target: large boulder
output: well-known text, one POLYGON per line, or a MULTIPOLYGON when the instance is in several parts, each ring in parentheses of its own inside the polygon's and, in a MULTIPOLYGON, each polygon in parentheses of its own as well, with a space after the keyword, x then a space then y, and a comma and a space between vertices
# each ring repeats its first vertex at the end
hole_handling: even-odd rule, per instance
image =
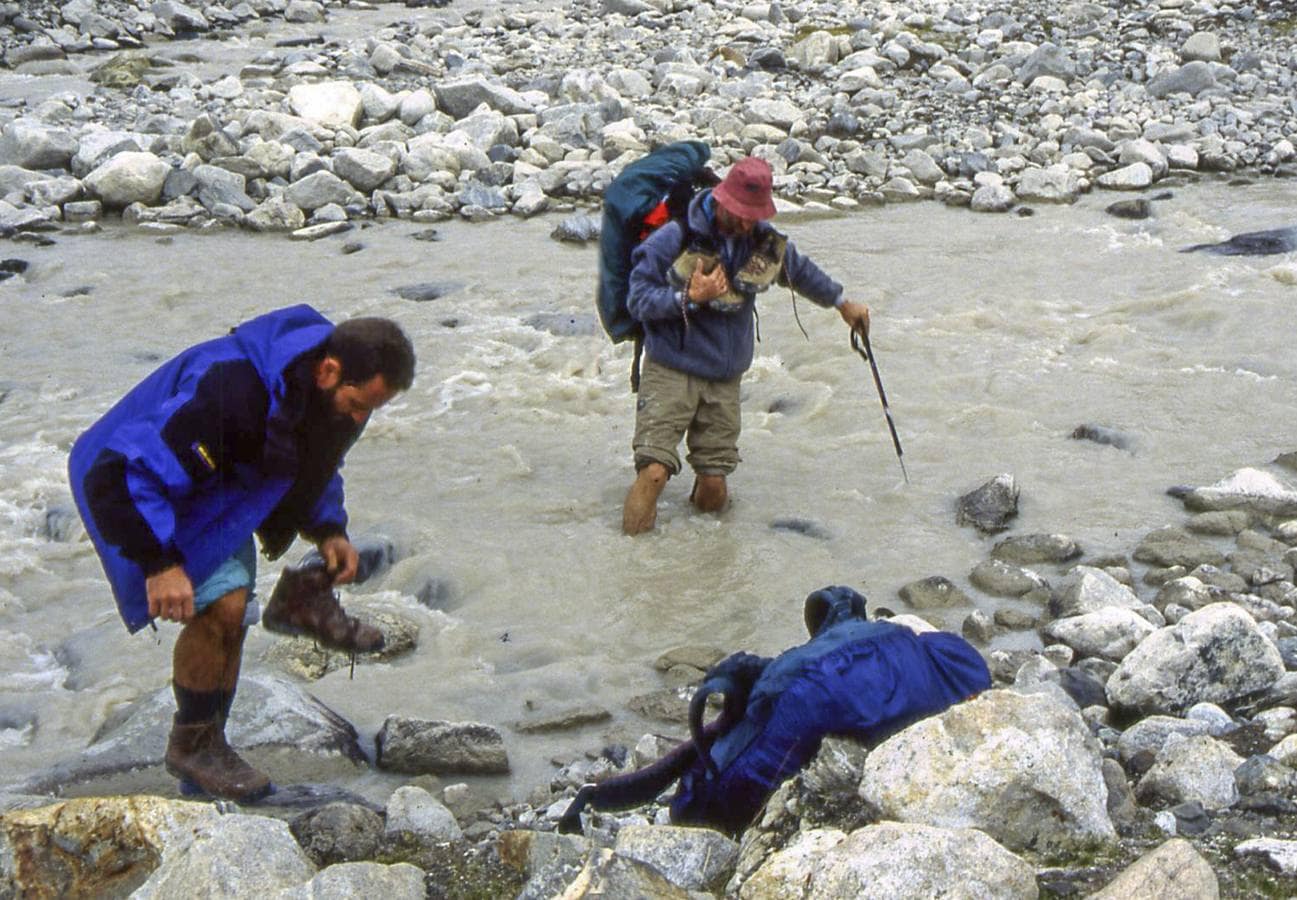
POLYGON ((438 83, 434 88, 438 107, 457 119, 467 116, 484 103, 489 107, 507 115, 535 113, 534 107, 519 93, 505 86, 491 82, 479 77, 471 77, 438 83))
POLYGON ((1106 808, 1107 790, 1102 776, 1100 748, 1077 711, 1048 695, 995 690, 913 725, 884 742, 867 757, 860 794, 889 819, 949 828, 979 828, 1010 849, 1047 847, 1072 841, 1111 840, 1116 836, 1106 808))
POLYGON ((1217 86, 1217 81, 1210 63, 1200 60, 1192 60, 1181 66, 1161 72, 1149 81, 1146 90, 1150 97, 1161 98, 1177 93, 1186 93, 1194 96, 1217 86))
POLYGON ((1195 802, 1210 811, 1228 808, 1238 801, 1240 792, 1236 783, 1235 772, 1245 761, 1227 745, 1208 735, 1186 735, 1172 733, 1157 753, 1153 766, 1143 775, 1136 788, 1136 795, 1146 802, 1173 806, 1180 803, 1195 802))
POLYGON ((1088 900, 1216 900, 1219 896, 1219 883, 1211 866, 1186 839, 1176 838, 1164 843, 1132 864, 1101 890, 1089 896, 1088 900))
POLYGON ((422 788, 415 785, 404 785, 392 793, 388 800, 385 818, 385 831, 387 835, 410 835, 424 843, 438 843, 460 840, 464 836, 452 812, 443 804, 422 788))
POLYGON ((306 884, 279 895, 279 900, 313 900, 317 898, 341 898, 380 897, 384 900, 423 900, 428 895, 424 881, 428 873, 409 863, 384 864, 367 860, 333 865, 319 872, 306 884))
POLYGON ((1249 612, 1232 602, 1214 603, 1184 617, 1176 625, 1156 630, 1126 656, 1106 684, 1108 700, 1115 707, 1147 715, 1153 713, 1177 713, 1199 702, 1226 704, 1267 688, 1286 671, 1279 650, 1267 639, 1249 612))
POLYGON ((733 872, 738 853, 738 846, 732 840, 712 829, 630 825, 619 829, 613 849, 619 856, 641 862, 654 867, 675 885, 694 891, 719 891, 733 872))
POLYGON ((288 95, 288 103, 293 113, 311 123, 330 128, 343 126, 354 127, 360 123, 364 112, 364 101, 356 87, 349 82, 332 81, 327 82, 299 84, 292 87, 288 95))
POLYGON ((154 205, 160 199, 165 181, 172 167, 151 152, 122 152, 112 157, 88 174, 84 180, 87 190, 108 208, 123 208, 137 202, 147 205, 154 205))
POLYGON ((1042 168, 1030 168, 1024 171, 1014 189, 1019 199, 1029 202, 1070 203, 1075 202, 1081 191, 1080 176, 1068 166, 1061 164, 1057 164, 1042 168))
POLYGON ((1121 660, 1137 646, 1139 642, 1156 630, 1154 625, 1130 609, 1107 608, 1084 614, 1058 619, 1048 624, 1044 630, 1045 635, 1072 648, 1082 657, 1094 657, 1115 661, 1121 660))
POLYGON ((118 153, 129 151, 139 152, 143 148, 135 135, 127 132, 103 130, 89 132, 81 136, 77 150, 70 163, 72 174, 79 178, 83 178, 109 158, 118 153))
POLYGON ((36 808, 16 810, 0 816, 0 890, 0 896, 123 896, 145 882, 163 859, 188 842, 197 831, 213 824, 221 815, 211 804, 172 801, 150 796, 78 798, 36 808))
POLYGON ((129 896, 151 900, 164 897, 217 898, 260 895, 300 884, 315 875, 315 868, 294 839, 286 823, 275 818, 219 812, 213 805, 169 800, 148 796, 73 799, 38 808, 18 810, 0 816, 0 896, 129 896))
POLYGON ((27 169, 39 169, 68 168, 78 146, 77 141, 67 130, 50 126, 38 121, 21 118, 10 123, 0 135, 0 163, 18 166, 27 169))
POLYGON ((270 817, 232 814, 219 816, 194 833, 191 843, 180 852, 164 858, 146 882, 130 896, 135 900, 160 900, 183 896, 195 900, 221 900, 225 898, 262 896, 299 885, 316 874, 316 868, 295 840, 286 822, 270 817))
POLYGON ((310 212, 332 203, 340 205, 345 205, 361 198, 346 181, 329 171, 321 170, 299 179, 286 188, 284 196, 289 201, 305 211, 310 212))
POLYGON ((745 900, 780 897, 822 897, 827 898, 870 897, 917 900, 941 896, 958 897, 1036 898, 1038 894, 1033 867, 975 828, 942 828, 918 824, 885 822, 846 833, 833 829, 813 829, 799 833, 788 846, 772 855, 743 885, 738 895, 745 900))
POLYGON ((1082 615, 1112 608, 1146 612, 1147 605, 1142 602, 1129 587, 1119 582, 1108 572, 1092 566, 1078 565, 1071 570, 1058 586, 1058 590, 1050 603, 1050 614, 1058 618, 1082 615))
POLYGON ((396 163, 389 157, 381 153, 357 148, 345 148, 337 151, 332 158, 334 173, 365 194, 371 192, 390 178, 396 170, 396 163))

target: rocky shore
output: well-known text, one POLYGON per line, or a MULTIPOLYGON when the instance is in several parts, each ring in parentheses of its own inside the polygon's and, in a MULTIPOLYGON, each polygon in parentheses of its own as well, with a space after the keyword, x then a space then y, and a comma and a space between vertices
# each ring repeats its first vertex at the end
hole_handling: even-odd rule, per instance
MULTIPOLYGON (((575 729, 610 713, 590 710, 505 726, 388 718, 376 738, 377 760, 369 762, 354 727, 303 690, 301 677, 246 677, 231 722, 232 740, 268 768, 308 770, 316 778, 372 765, 409 776, 381 805, 325 784, 287 786, 257 807, 194 803, 138 791, 96 791, 107 796, 61 799, 159 768, 171 706, 166 690, 139 702, 86 751, 0 796, 0 894, 18 896, 54 884, 60 895, 207 896, 208 883, 219 883, 221 896, 317 897, 337 891, 405 897, 930 897, 1280 897, 1297 892, 1297 534, 1297 489, 1286 482, 1296 464, 1285 458, 1264 469, 1243 469, 1213 486, 1171 489, 1185 505, 1185 520, 1149 531, 1128 554, 1093 556, 1065 534, 1021 534, 1000 538, 967 578, 981 595, 976 601, 943 576, 923 578, 898 591, 909 612, 896 616, 877 597, 874 612, 919 631, 951 612, 964 616, 962 631, 986 656, 996 683, 990 691, 905 729, 870 749, 846 737, 827 739, 812 764, 777 790, 758 819, 740 836, 670 826, 665 796, 640 810, 586 814, 583 835, 559 835, 556 826, 580 785, 648 765, 683 736, 686 700, 708 666, 732 648, 680 647, 656 660, 663 687, 627 705, 662 721, 664 734, 648 733, 633 747, 602 747, 564 765, 524 801, 486 801, 458 778, 508 770, 509 729, 575 729)), ((1012 477, 1003 474, 961 504, 961 522, 992 534, 1008 530, 1018 495, 1012 477)))
POLYGON ((576 0, 514 3, 458 12, 453 5, 409 0, 404 7, 308 0, 221 0, 198 7, 170 0, 102 3, 74 0, 63 5, 29 2, 0 4, 4 61, 16 74, 83 77, 97 85, 91 93, 62 92, 30 106, 17 97, 5 111, 0 143, 0 232, 16 236, 118 216, 151 228, 235 226, 314 237, 368 218, 483 219, 593 203, 622 166, 659 143, 692 137, 712 144, 719 168, 748 153, 769 159, 785 203, 831 210, 927 198, 982 211, 1005 211, 1023 203, 1070 202, 1090 189, 1140 190, 1172 177, 1208 172, 1297 173, 1297 17, 1281 0, 1033 3, 974 0, 958 3, 685 2, 681 0, 576 0), (307 35, 276 42, 235 70, 205 80, 161 50, 170 38, 225 40, 266 31, 271 23, 300 23, 307 35), (344 11, 388 11, 385 24, 351 40, 331 38, 328 23, 344 11))

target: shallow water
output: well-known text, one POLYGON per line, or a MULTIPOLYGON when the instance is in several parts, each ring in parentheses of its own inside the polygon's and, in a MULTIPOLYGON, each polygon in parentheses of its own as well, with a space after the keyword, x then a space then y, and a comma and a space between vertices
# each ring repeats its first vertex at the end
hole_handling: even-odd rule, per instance
MULTIPOLYGON (((371 738, 388 714, 486 722, 503 728, 515 774, 499 787, 521 796, 546 780, 557 758, 664 727, 626 712, 627 699, 663 687, 651 664, 662 651, 690 643, 771 654, 801 639, 801 598, 824 584, 847 583, 899 611, 898 588, 914 579, 943 574, 992 609, 966 578, 995 542, 953 522, 955 498, 1002 471, 1015 475, 1023 495, 1013 533, 1064 532, 1080 541, 1089 557, 1129 551, 1147 530, 1184 519, 1167 486, 1206 483, 1294 448, 1289 421, 1297 363, 1289 349, 1297 254, 1252 259, 1176 253, 1190 244, 1292 223, 1297 184, 1183 185, 1145 222, 1120 221, 1101 212, 1114 194, 1091 194, 1073 207, 1038 207, 1033 217, 979 215, 924 202, 825 218, 781 217, 796 242, 874 308, 872 339, 911 477, 904 483, 872 382, 837 316, 800 300, 801 336, 786 293, 763 296, 757 359, 744 385, 743 463, 732 479, 733 506, 719 518, 689 512, 687 476, 667 485, 656 533, 632 540, 619 534, 621 500, 629 483, 633 399, 627 388, 628 348, 611 346, 601 332, 561 337, 523 324, 535 312, 590 316, 596 251, 550 240, 557 217, 437 226, 439 242, 413 240, 426 227, 394 221, 313 243, 238 233, 155 235, 116 226, 94 236, 62 234, 53 248, 8 244, 2 255, 30 260, 29 272, 0 285, 0 767, 11 782, 83 747, 115 707, 167 684, 175 625, 129 637, 117 620, 93 551, 75 527, 71 543, 47 538, 47 513, 70 509, 65 453, 77 434, 162 359, 262 311, 303 300, 338 318, 361 314, 393 316, 411 333, 421 362, 413 389, 376 415, 345 467, 353 535, 387 534, 405 557, 378 582, 345 594, 345 602, 396 604, 423 624, 421 647, 410 658, 335 672, 307 687, 371 738), (588 703, 606 706, 614 720, 557 735, 522 735, 508 726, 521 718, 588 703), (1132 451, 1068 438, 1082 422, 1111 427, 1132 437, 1132 451), (451 288, 437 301, 403 301, 393 290, 429 281, 451 288), (769 526, 789 517, 814 522, 823 539, 769 526), (440 593, 438 610, 423 608, 411 595, 431 582, 440 593)), ((382 798, 398 779, 365 772, 348 785, 382 798)), ((258 669, 274 639, 254 628, 245 666, 258 669)), ((257 590, 268 597, 280 563, 263 565, 257 590)), ((966 609, 934 617, 956 630, 966 609)))

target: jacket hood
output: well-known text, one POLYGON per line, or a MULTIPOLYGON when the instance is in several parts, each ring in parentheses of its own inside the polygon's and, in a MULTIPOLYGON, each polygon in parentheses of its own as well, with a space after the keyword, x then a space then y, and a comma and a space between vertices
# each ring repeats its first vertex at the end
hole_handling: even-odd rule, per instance
POLYGON ((850 620, 867 621, 866 597, 851 588, 844 586, 829 586, 816 591, 807 596, 804 606, 804 618, 809 635, 814 637, 826 629, 850 620))
POLYGON ((310 305, 301 304, 251 319, 233 329, 232 335, 240 350, 257 370, 267 388, 276 399, 283 400, 285 389, 285 373, 291 363, 304 353, 322 345, 333 331, 334 326, 310 305))

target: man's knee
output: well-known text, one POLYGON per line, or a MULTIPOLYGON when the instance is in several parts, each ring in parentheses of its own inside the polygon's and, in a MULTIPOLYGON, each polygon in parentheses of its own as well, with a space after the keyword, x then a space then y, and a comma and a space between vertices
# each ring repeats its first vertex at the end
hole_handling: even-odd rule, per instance
POLYGON ((248 590, 240 589, 224 595, 214 602, 200 613, 198 618, 205 620, 210 628, 226 635, 235 635, 242 632, 248 599, 248 590))
POLYGON ((671 476, 671 470, 663 463, 655 461, 647 461, 637 470, 637 480, 650 482, 660 487, 664 486, 671 476))

